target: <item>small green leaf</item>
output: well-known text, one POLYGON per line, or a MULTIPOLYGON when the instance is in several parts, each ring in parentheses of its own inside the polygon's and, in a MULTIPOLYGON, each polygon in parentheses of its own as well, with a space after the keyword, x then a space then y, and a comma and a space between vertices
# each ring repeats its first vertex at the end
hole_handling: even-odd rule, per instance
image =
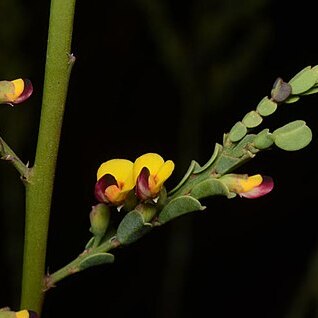
POLYGON ((200 165, 194 160, 192 160, 190 165, 186 173, 182 179, 176 187, 171 190, 168 194, 170 195, 174 193, 178 190, 179 190, 182 185, 186 182, 191 175, 195 169, 201 169, 200 165))
POLYGON ((242 121, 243 124, 248 128, 252 128, 257 127, 260 123, 261 125, 262 120, 263 120, 261 116, 255 111, 251 111, 245 115, 242 121))
POLYGON ((295 95, 301 94, 305 92, 315 85, 318 76, 317 73, 308 66, 295 75, 289 82, 292 88, 292 94, 295 95))
POLYGON ((89 241, 87 243, 85 247, 85 249, 91 249, 89 248, 93 247, 94 242, 95 238, 93 237, 91 237, 89 241))
POLYGON ((223 153, 219 158, 216 163, 214 167, 215 170, 217 174, 221 174, 222 175, 227 172, 233 170, 233 168, 240 164, 241 161, 240 158, 235 157, 223 153))
POLYGON ((95 266, 114 262, 114 255, 113 255, 109 253, 97 253, 90 256, 89 256, 79 263, 79 270, 83 270, 88 268, 91 267, 95 266))
POLYGON ((266 96, 258 104, 256 109, 258 113, 262 116, 268 116, 275 112, 277 108, 277 103, 271 100, 266 96))
POLYGON ((312 133, 310 129, 303 120, 297 120, 282 127, 275 130, 272 135, 275 143, 278 147, 284 150, 289 151, 295 151, 303 148, 311 142, 312 138, 312 133))
POLYGON ((199 199, 211 196, 222 195, 229 197, 230 197, 230 193, 226 185, 217 179, 213 178, 208 178, 210 179, 205 180, 194 186, 191 192, 191 196, 197 199, 199 199))
POLYGON ((285 102, 286 104, 290 104, 298 101, 300 98, 299 96, 290 96, 285 102))
POLYGON ((318 92, 318 87, 316 86, 313 87, 301 95, 307 95, 314 94, 318 92))
POLYGON ((194 171, 193 172, 194 174, 198 174, 204 171, 210 167, 212 165, 223 148, 220 144, 216 143, 214 150, 214 151, 211 157, 206 164, 202 167, 199 166, 195 167, 194 171))
POLYGON ((245 154, 248 149, 250 150, 250 145, 252 145, 256 135, 254 134, 248 134, 241 140, 239 142, 233 149, 229 149, 228 148, 227 153, 236 158, 240 158, 245 154))
POLYGON ((254 146, 259 149, 266 149, 270 147, 273 143, 274 142, 272 136, 272 135, 269 131, 269 129, 265 129, 256 135, 256 136, 254 140, 254 146))
POLYGON ((229 136, 229 137, 232 142, 236 142, 243 138, 246 135, 247 131, 247 127, 240 121, 234 125, 230 131, 229 136))
POLYGON ((153 225, 149 223, 145 223, 144 219, 141 213, 135 210, 133 210, 126 215, 121 222, 118 227, 116 236, 118 240, 122 245, 126 245, 131 244, 150 231, 153 225))
POLYGON ((163 224, 167 222, 180 216, 190 212, 197 211, 205 209, 198 200, 190 196, 181 196, 171 200, 162 210, 158 218, 159 222, 163 224))

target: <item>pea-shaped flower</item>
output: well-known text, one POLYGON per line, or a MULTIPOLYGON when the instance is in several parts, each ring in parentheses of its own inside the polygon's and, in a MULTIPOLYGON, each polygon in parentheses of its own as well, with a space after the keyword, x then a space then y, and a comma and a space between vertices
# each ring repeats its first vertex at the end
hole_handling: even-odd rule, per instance
POLYGON ((30 97, 33 91, 33 87, 31 81, 27 79, 22 79, 21 78, 11 81, 0 81, 0 104, 9 104, 11 105, 18 104, 24 101, 30 97))
POLYGON ((38 318, 38 316, 34 311, 26 310, 21 310, 17 312, 13 311, 10 311, 10 309, 4 308, 5 309, 0 309, 0 318, 38 318))
POLYGON ((267 194, 273 189, 274 185, 272 178, 267 176, 262 176, 259 174, 251 176, 244 174, 228 174, 221 177, 220 180, 228 187, 230 191, 236 193, 242 197, 251 198, 257 198, 267 194))
POLYGON ((102 163, 97 172, 97 182, 95 185, 95 195, 96 199, 100 202, 110 203, 114 205, 119 206, 123 204, 130 190, 134 188, 135 183, 133 177, 133 164, 131 161, 124 159, 113 159, 102 163))
POLYGON ((134 175, 134 179, 136 183, 135 193, 139 199, 144 200, 151 199, 155 199, 159 194, 162 188, 165 181, 169 178, 172 173, 174 169, 174 163, 170 160, 166 161, 159 155, 155 153, 147 153, 137 158, 133 166, 134 175))

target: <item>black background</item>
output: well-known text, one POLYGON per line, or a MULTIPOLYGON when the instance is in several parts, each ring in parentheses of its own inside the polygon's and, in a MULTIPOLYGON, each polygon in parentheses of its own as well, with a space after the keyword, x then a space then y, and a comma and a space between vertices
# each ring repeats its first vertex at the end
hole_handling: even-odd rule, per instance
MULTIPOLYGON (((169 33, 161 32, 156 36, 152 28, 154 21, 148 18, 137 1, 77 1, 72 51, 77 59, 72 73, 59 153, 48 244, 47 267, 51 273, 63 266, 79 254, 90 237, 88 213, 95 202, 93 191, 97 167, 108 159, 120 157, 132 160, 145 152, 156 152, 176 163, 176 170, 167 183, 168 188, 179 182, 192 158, 203 164, 211 155, 215 142, 221 143, 223 135, 268 93, 278 75, 287 81, 305 66, 318 64, 317 29, 316 14, 310 2, 292 3, 280 1, 259 1, 259 9, 250 1, 165 1, 160 3, 167 9, 172 29, 179 34, 188 54, 189 70, 178 76, 190 77, 195 84, 195 97, 189 101, 192 91, 172 71, 159 45, 169 33), (211 12, 207 29, 218 44, 204 55, 196 54, 203 40, 195 32, 196 20, 211 12), (220 33, 228 15, 238 16, 220 33), (250 44, 247 39, 253 33, 254 39, 250 44), (233 63, 241 53, 243 58, 233 63)), ((311 256, 315 252, 317 219, 315 202, 317 170, 317 96, 311 95, 294 104, 285 105, 264 122, 264 127, 276 128, 292 120, 304 119, 313 132, 313 142, 301 151, 288 153, 276 148, 258 155, 252 161, 240 168, 240 172, 270 174, 276 183, 273 192, 257 200, 213 198, 202 201, 208 208, 203 212, 190 214, 153 231, 135 244, 114 251, 115 263, 94 268, 65 279, 47 293, 42 317, 121 317, 134 316, 151 318, 170 317, 285 317, 302 282, 311 256)), ((26 4, 16 1, 26 26, 18 40, 16 55, 20 62, 0 73, 2 78, 15 78, 21 76, 20 68, 32 80, 35 90, 29 101, 13 110, 3 105, 0 110, 1 136, 10 143, 25 161, 33 162, 40 111, 49 9, 49 4, 36 1, 26 4)), ((1 188, 8 197, 2 197, 0 219, 1 241, 0 306, 17 306, 22 247, 16 244, 23 236, 23 188, 12 168, 1 162, 1 188)), ((3 10, 0 14, 3 27, 9 28, 13 22, 3 10)), ((10 64, 9 54, 1 63, 10 64)), ((5 41, 0 48, 5 50, 5 41)))

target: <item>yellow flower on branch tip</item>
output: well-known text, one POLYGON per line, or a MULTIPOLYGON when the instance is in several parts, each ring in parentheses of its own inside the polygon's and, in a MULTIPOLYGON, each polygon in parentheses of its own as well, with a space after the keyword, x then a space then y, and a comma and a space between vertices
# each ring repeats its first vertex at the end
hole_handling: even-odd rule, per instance
POLYGON ((259 174, 251 176, 246 175, 234 174, 228 174, 221 177, 220 180, 228 187, 230 191, 238 194, 243 197, 250 198, 257 198, 261 196, 265 195, 271 191, 274 187, 274 183, 271 177, 266 176, 262 176, 259 174))
POLYGON ((133 164, 131 161, 124 159, 113 159, 102 163, 97 172, 97 182, 95 185, 95 196, 99 202, 103 202, 110 203, 118 206, 122 205, 125 200, 127 196, 129 191, 133 189, 135 185, 133 177, 133 164))
POLYGON ((6 103, 11 105, 18 104, 24 101, 30 97, 33 91, 33 87, 31 81, 27 79, 22 79, 21 78, 11 81, 0 81, 0 104, 6 103))
POLYGON ((169 178, 172 173, 174 169, 174 165, 173 161, 169 160, 165 161, 161 156, 155 153, 148 153, 143 155, 136 159, 133 166, 133 170, 134 180, 136 184, 136 194, 141 200, 152 199, 157 197, 159 193, 162 188, 165 181, 169 178))

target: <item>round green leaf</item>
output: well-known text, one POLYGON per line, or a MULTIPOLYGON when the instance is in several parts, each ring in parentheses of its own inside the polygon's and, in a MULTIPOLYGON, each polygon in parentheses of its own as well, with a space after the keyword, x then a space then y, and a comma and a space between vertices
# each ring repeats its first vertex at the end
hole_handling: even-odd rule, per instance
POLYGON ((277 107, 277 103, 271 100, 266 96, 260 101, 256 109, 258 113, 262 116, 266 116, 270 115, 276 111, 277 107))
POLYGON ((247 128, 252 128, 256 127, 261 123, 263 119, 262 118, 257 112, 253 110, 246 114, 243 119, 242 122, 247 128))
POLYGON ((246 134, 247 132, 247 128, 243 123, 239 121, 234 125, 230 131, 229 136, 229 137, 232 142, 236 142, 243 138, 246 134))
POLYGON ((310 65, 295 75, 289 82, 292 88, 292 94, 295 95, 301 94, 305 92, 315 85, 317 78, 317 73, 311 69, 310 65))
POLYGON ((313 87, 301 95, 307 95, 314 94, 318 92, 318 87, 316 86, 313 87))
POLYGON ((269 131, 269 129, 265 129, 258 133, 253 142, 255 147, 259 149, 266 149, 270 147, 273 143, 274 142, 272 136, 272 135, 269 131))
POLYGON ((87 268, 91 267, 108 263, 113 263, 114 261, 114 255, 113 255, 109 253, 98 253, 90 256, 81 261, 79 265, 79 270, 83 270, 87 268))
POLYGON ((285 102, 286 104, 290 104, 298 101, 300 98, 299 96, 290 96, 285 102))
POLYGON ((144 219, 141 213, 135 210, 134 210, 126 214, 126 215, 121 222, 118 227, 116 236, 119 242, 124 245, 130 244, 134 242, 151 230, 152 226, 150 223, 145 223, 144 219))
POLYGON ((222 182, 217 179, 213 178, 211 178, 201 182, 195 186, 193 188, 191 192, 191 196, 197 199, 199 199, 211 196, 219 195, 223 195, 229 197, 230 193, 228 189, 222 182))
POLYGON ((165 223, 173 219, 190 212, 197 211, 205 209, 198 200, 190 196, 181 196, 174 199, 173 199, 164 207, 159 215, 158 219, 161 224, 165 223))
POLYGON ((275 130, 272 135, 274 140, 275 145, 284 150, 289 151, 295 151, 303 148, 307 146, 311 142, 312 138, 312 133, 310 129, 303 120, 297 120, 282 127, 275 130))

